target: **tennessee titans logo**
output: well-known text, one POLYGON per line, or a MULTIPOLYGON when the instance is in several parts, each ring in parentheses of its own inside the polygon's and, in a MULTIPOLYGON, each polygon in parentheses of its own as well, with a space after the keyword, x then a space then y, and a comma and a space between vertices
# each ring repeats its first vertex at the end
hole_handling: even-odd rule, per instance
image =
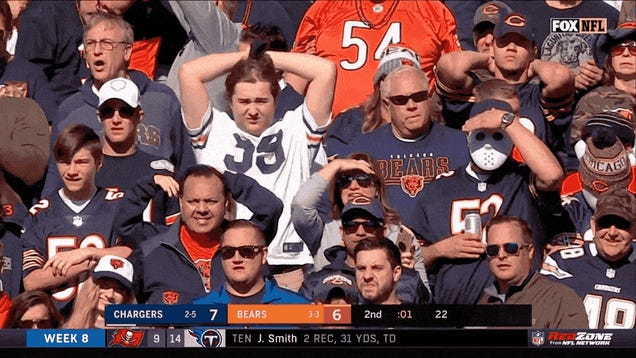
POLYGON ((203 347, 213 348, 220 347, 222 343, 223 338, 221 333, 217 330, 213 329, 189 329, 188 331, 190 335, 196 338, 198 344, 203 347))

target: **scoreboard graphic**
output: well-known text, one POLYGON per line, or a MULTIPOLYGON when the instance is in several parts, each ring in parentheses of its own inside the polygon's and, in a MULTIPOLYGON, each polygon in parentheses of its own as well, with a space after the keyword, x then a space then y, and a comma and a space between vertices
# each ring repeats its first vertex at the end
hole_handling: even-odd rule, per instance
POLYGON ((15 348, 101 348, 124 349, 149 348, 193 348, 306 347, 519 347, 532 349, 570 347, 635 347, 636 341, 634 330, 588 330, 530 329, 531 305, 315 305, 112 305, 106 307, 106 322, 108 329, 69 330, 61 329, 30 330, 8 329, 0 330, 0 347, 15 348))

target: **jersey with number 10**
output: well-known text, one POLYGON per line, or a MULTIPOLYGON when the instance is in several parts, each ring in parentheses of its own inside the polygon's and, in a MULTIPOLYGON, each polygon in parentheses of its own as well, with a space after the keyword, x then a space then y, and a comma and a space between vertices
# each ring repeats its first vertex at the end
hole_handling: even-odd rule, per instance
POLYGON ((570 287, 582 298, 588 315, 589 329, 632 329, 636 327, 636 244, 632 245, 632 251, 629 256, 616 262, 608 262, 601 258, 594 243, 588 243, 581 247, 575 247, 561 250, 546 258, 541 273, 570 287))
MULTIPOLYGON (((278 223, 277 234, 269 245, 268 260, 269 265, 299 265, 312 263, 313 259, 307 247, 296 232, 291 221, 291 204, 293 197, 301 186, 309 177, 314 159, 325 162, 323 150, 321 159, 317 157, 321 149, 320 143, 326 127, 318 127, 305 103, 292 111, 286 112, 282 119, 276 121, 259 136, 255 136, 241 130, 226 113, 213 109, 205 115, 201 128, 188 128, 197 163, 210 165, 222 172, 227 171, 244 174, 258 181, 260 185, 274 193, 283 202, 284 208, 278 223)), ((244 206, 238 204, 237 218, 249 219, 252 213, 244 206)))
POLYGON ((299 26, 293 51, 312 54, 328 59, 337 65, 337 78, 334 98, 333 115, 361 103, 373 92, 373 76, 376 71, 383 51, 389 44, 396 43, 404 44, 417 52, 420 57, 421 67, 428 76, 432 89, 434 81, 433 69, 442 54, 460 49, 456 31, 455 19, 450 11, 441 1, 386 1, 379 4, 366 0, 350 0, 346 1, 316 1, 309 8, 299 26), (373 26, 366 24, 363 18, 367 19, 373 26))
MULTIPOLYGON (((124 193, 111 190, 99 189, 85 208, 77 214, 66 205, 57 192, 52 195, 50 199, 43 199, 29 209, 30 215, 25 221, 25 231, 22 237, 23 259, 23 278, 33 271, 42 268, 45 262, 59 252, 92 246, 100 249, 115 246, 117 242, 118 236, 112 225, 118 204, 124 193)), ((60 309, 76 296, 78 280, 74 280, 65 285, 51 290, 60 309)))

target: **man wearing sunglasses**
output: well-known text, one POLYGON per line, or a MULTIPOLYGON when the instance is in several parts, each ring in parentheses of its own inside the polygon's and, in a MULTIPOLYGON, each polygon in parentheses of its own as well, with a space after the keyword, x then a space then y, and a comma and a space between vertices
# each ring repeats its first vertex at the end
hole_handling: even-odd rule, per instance
POLYGON ((591 224, 594 238, 592 243, 587 243, 582 247, 574 247, 561 250, 546 258, 541 273, 570 287, 582 298, 587 311, 589 328, 594 329, 632 329, 636 327, 636 258, 636 196, 625 189, 614 189, 604 193, 599 197, 596 210, 591 220, 591 224))
MULTIPOLYGON (((384 220, 384 214, 379 200, 374 198, 370 199, 361 196, 353 199, 345 205, 341 217, 340 235, 342 239, 341 243, 325 250, 324 255, 330 263, 319 271, 311 273, 304 282, 301 293, 314 302, 329 303, 328 299, 335 299, 335 292, 341 292, 341 296, 355 303, 361 299, 359 294, 350 294, 356 290, 356 258, 355 249, 358 244, 364 240, 383 241, 392 241, 384 236, 388 230, 384 220)), ((430 293, 415 270, 400 265, 401 274, 397 281, 397 295, 403 303, 430 303, 430 293)), ((410 249, 404 246, 398 253, 397 263, 401 262, 401 253, 410 249)), ((378 282, 374 280, 373 287, 377 286, 378 282)))
MULTIPOLYGON (((471 161, 440 177, 427 185, 413 215, 419 219, 412 227, 426 242, 422 249, 435 302, 441 304, 474 304, 479 300, 485 287, 491 283, 492 277, 483 256, 485 248, 480 233, 467 232, 466 217, 469 212, 478 213, 483 224, 495 215, 506 215, 519 217, 528 222, 533 229, 533 240, 538 253, 542 251, 545 229, 538 206, 545 193, 557 194, 563 173, 558 161, 545 144, 525 127, 511 106, 512 100, 505 101, 489 98, 476 103, 472 106, 470 118, 462 128, 468 133, 468 145, 471 161), (524 159, 526 165, 521 165, 510 157, 515 146, 524 159)), ((536 254, 533 262, 538 269, 541 261, 540 254, 536 254)), ((494 79, 489 81, 503 82, 502 86, 511 87, 508 83, 494 79)))
POLYGON ((388 74, 381 84, 382 106, 390 118, 390 125, 382 126, 371 132, 358 137, 347 147, 344 154, 359 152, 367 153, 379 162, 385 182, 390 203, 404 219, 405 224, 411 226, 415 218, 411 220, 411 214, 415 208, 416 201, 422 197, 421 190, 438 175, 445 173, 469 160, 465 136, 459 131, 431 121, 431 102, 429 88, 429 81, 422 70, 411 66, 403 66, 388 74))
MULTIPOLYGON (((98 91, 107 81, 120 77, 128 79, 138 87, 140 95, 139 101, 144 110, 145 120, 138 123, 136 140, 138 149, 167 160, 174 164, 176 171, 180 172, 189 165, 194 164, 194 155, 181 121, 180 104, 173 91, 164 85, 153 81, 141 72, 129 69, 133 40, 133 31, 131 26, 119 16, 99 12, 89 17, 86 23, 83 40, 85 61, 91 72, 91 77, 84 82, 79 91, 68 98, 61 104, 58 114, 59 123, 51 128, 54 135, 70 125, 80 123, 88 126, 101 135, 105 131, 102 122, 94 118, 99 105, 98 91)), ((54 163, 49 159, 49 170, 47 174, 47 180, 56 174, 54 163)), ((48 195, 57 188, 46 182, 42 195, 48 195)))
POLYGON ((583 303, 576 293, 570 287, 551 281, 532 269, 533 255, 538 254, 532 241, 532 230, 526 222, 520 218, 500 215, 492 218, 487 224, 484 230, 486 237, 486 253, 490 269, 495 279, 494 284, 485 289, 479 304, 532 304, 532 319, 531 324, 533 328, 587 328, 587 317, 583 303))
POLYGON ((216 255, 220 255, 227 282, 221 287, 202 298, 195 300, 194 304, 300 304, 309 302, 306 298, 295 292, 277 286, 274 280, 264 277, 264 270, 266 266, 267 246, 264 234, 256 225, 247 220, 236 220, 229 223, 225 231, 221 236, 221 243, 216 255))
MULTIPOLYGON (((537 49, 534 30, 523 14, 511 13, 500 19, 494 29, 494 44, 488 53, 469 51, 459 51, 443 55, 437 65, 437 90, 442 99, 444 117, 452 119, 453 127, 460 128, 469 117, 470 109, 474 103, 471 99, 474 87, 482 82, 473 71, 488 69, 495 78, 504 80, 514 85, 519 93, 521 104, 519 115, 523 118, 527 118, 533 123, 532 132, 553 149, 563 150, 564 142, 559 135, 549 136, 548 125, 553 125, 555 121, 546 122, 568 114, 574 98, 574 77, 569 68, 556 62, 549 62, 536 59, 537 49), (530 81, 536 76, 540 81, 539 85, 530 81), (544 115, 544 111, 550 115, 544 115)), ((562 132, 563 128, 555 128, 561 130, 554 133, 562 132)))
POLYGON ((122 209, 116 220, 121 226, 120 231, 125 238, 151 237, 137 247, 130 259, 135 267, 137 298, 138 302, 152 304, 179 304, 190 303, 195 299, 217 290, 227 281, 219 253, 221 236, 229 223, 226 219, 226 215, 232 215, 236 202, 244 204, 253 214, 250 221, 259 227, 268 241, 275 236, 279 217, 283 209, 283 204, 272 192, 262 187, 253 179, 242 174, 228 172, 222 173, 212 167, 205 165, 193 165, 187 169, 178 186, 179 192, 180 217, 178 222, 170 226, 143 223, 139 228, 130 222, 138 220, 147 202, 154 193, 165 188, 159 183, 144 183, 127 195, 122 204, 122 209))

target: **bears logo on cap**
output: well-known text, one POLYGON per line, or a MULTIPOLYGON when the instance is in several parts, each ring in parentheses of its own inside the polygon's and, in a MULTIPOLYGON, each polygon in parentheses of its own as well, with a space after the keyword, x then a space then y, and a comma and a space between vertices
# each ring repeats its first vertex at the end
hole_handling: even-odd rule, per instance
POLYGON ((489 4, 483 8, 482 11, 483 14, 491 15, 495 15, 499 13, 499 7, 493 4, 489 4))
POLYGON ((526 24, 526 19, 522 16, 518 14, 513 14, 509 16, 503 21, 507 24, 514 27, 524 27, 526 24))
POLYGON ((110 260, 110 264, 114 269, 118 269, 123 267, 124 266, 124 262, 123 261, 119 259, 114 259, 114 258, 110 260))

